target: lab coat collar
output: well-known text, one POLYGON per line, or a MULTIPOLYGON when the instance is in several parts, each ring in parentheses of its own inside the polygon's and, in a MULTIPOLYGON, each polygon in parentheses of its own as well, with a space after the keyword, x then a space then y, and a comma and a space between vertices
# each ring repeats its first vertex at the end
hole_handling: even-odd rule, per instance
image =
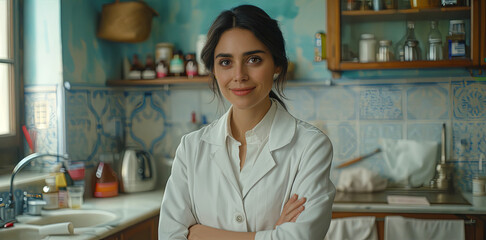
MULTIPOLYGON (((296 119, 286 111, 279 102, 275 101, 273 102, 277 104, 277 111, 273 121, 272 128, 270 131, 268 144, 270 152, 271 151, 278 149, 290 143, 295 133, 296 127, 296 119)), ((224 147, 226 144, 226 139, 225 130, 230 110, 229 110, 213 124, 210 125, 208 130, 203 134, 202 139, 210 144, 219 146, 224 147)))
POLYGON ((271 152, 285 146, 291 142, 296 130, 296 119, 291 116, 281 105, 281 104, 275 101, 277 105, 277 109, 270 132, 267 148, 263 150, 258 158, 255 162, 250 179, 250 182, 245 189, 240 190, 238 182, 233 173, 232 168, 226 147, 226 140, 225 129, 227 125, 227 119, 230 111, 228 111, 218 120, 213 124, 211 124, 202 136, 202 140, 214 146, 211 151, 211 157, 223 173, 228 181, 243 199, 258 181, 268 173, 272 169, 275 167, 276 163, 272 156, 271 152))

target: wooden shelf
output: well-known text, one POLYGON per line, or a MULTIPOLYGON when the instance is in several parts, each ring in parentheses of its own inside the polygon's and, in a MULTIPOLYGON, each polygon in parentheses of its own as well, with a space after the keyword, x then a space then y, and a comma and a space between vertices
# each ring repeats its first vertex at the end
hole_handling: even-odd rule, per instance
POLYGON ((358 70, 381 69, 404 69, 427 68, 433 68, 456 67, 467 67, 472 65, 472 60, 468 59, 458 59, 456 60, 452 60, 430 61, 409 61, 401 62, 397 61, 387 62, 374 62, 370 63, 348 62, 344 62, 344 61, 340 63, 340 70, 358 70))
POLYGON ((116 80, 108 80, 106 83, 107 86, 146 86, 150 85, 151 86, 155 85, 184 84, 192 84, 209 83, 211 77, 207 76, 198 76, 190 78, 185 76, 183 77, 168 77, 157 79, 138 79, 116 80))
POLYGON ((342 16, 362 16, 379 15, 383 15, 406 14, 410 14, 423 13, 427 14, 433 12, 470 12, 471 8, 469 7, 448 7, 446 8, 435 8, 413 9, 390 9, 377 11, 371 10, 358 10, 346 11, 342 11, 342 16))

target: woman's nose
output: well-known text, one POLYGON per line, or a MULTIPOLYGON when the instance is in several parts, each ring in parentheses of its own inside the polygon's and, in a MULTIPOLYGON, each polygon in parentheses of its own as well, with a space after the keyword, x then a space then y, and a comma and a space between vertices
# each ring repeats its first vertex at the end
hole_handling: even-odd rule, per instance
POLYGON ((243 64, 238 64, 234 69, 234 81, 244 81, 248 80, 248 74, 246 66, 243 64))

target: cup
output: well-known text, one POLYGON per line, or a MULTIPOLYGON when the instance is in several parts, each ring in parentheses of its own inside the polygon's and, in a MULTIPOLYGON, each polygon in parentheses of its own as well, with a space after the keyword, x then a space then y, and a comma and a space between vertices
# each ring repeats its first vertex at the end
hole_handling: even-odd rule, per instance
POLYGON ((69 186, 67 187, 68 195, 68 206, 72 209, 80 209, 83 203, 84 187, 85 186, 78 186, 74 185, 76 186, 69 186))

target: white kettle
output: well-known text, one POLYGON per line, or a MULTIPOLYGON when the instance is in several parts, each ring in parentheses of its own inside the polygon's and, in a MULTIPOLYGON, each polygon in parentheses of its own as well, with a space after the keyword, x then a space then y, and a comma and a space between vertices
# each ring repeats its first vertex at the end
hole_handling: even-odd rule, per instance
POLYGON ((120 188, 121 192, 126 192, 126 193, 147 191, 152 190, 155 188, 157 176, 156 171, 156 166, 152 156, 146 151, 134 148, 128 148, 124 151, 121 163, 120 171, 120 175, 121 181, 120 188))

